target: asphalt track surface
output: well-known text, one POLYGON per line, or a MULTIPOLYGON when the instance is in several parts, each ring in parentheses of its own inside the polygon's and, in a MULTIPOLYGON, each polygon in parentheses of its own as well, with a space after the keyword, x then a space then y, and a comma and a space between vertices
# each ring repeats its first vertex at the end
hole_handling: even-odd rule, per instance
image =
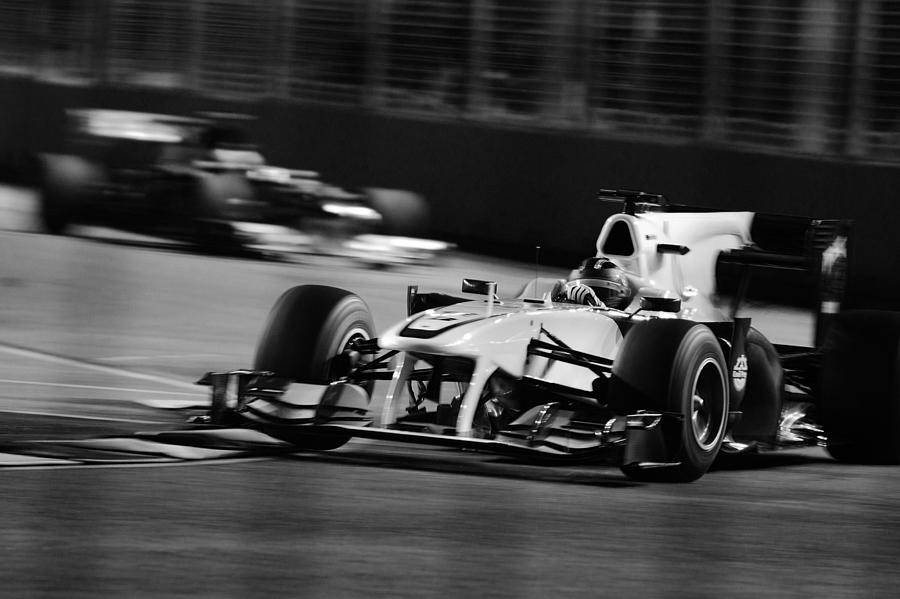
MULTIPOLYGON (((211 439, 179 432, 206 395, 193 382, 206 371, 248 366, 268 308, 285 288, 300 283, 333 284, 357 290, 372 307, 379 328, 402 317, 406 284, 454 293, 462 276, 497 279, 502 289, 514 289, 534 273, 532 267, 454 254, 437 266, 371 271, 339 258, 308 257, 293 265, 200 256, 139 239, 55 237, 30 232, 0 231, 0 597, 738 597, 893 597, 898 586, 900 468, 840 466, 818 448, 766 454, 715 470, 689 485, 638 484, 608 466, 547 467, 471 452, 357 440, 331 453, 300 453, 266 438, 247 436, 211 439)), ((6 227, 30 230, 27 200, 7 192, 6 227)), ((791 313, 765 314, 777 336, 802 336, 805 323, 791 313)))

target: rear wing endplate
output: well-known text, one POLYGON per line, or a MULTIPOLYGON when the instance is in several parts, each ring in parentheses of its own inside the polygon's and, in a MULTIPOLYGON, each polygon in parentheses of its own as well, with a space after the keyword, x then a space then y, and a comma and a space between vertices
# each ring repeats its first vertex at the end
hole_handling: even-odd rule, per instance
POLYGON ((733 317, 746 297, 752 276, 757 271, 793 271, 800 275, 789 279, 813 298, 816 314, 815 346, 820 347, 831 320, 840 310, 846 292, 848 241, 853 221, 842 219, 819 219, 758 213, 754 217, 751 232, 752 245, 722 252, 717 261, 717 280, 721 281, 724 274, 729 273, 737 280, 731 307, 733 317))

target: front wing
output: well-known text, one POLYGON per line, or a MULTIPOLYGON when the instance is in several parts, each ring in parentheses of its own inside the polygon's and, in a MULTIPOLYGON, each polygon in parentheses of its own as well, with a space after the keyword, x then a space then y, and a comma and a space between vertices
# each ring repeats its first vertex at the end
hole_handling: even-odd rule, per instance
POLYGON ((543 460, 614 462, 618 464, 670 465, 669 456, 677 448, 667 448, 663 431, 666 427, 681 426, 682 414, 644 412, 611 418, 602 423, 580 421, 554 403, 535 407, 492 438, 479 437, 477 433, 458 435, 452 426, 408 423, 379 426, 369 409, 367 392, 359 386, 340 381, 326 385, 291 384, 266 372, 240 370, 223 373, 208 373, 197 383, 210 386, 210 409, 203 422, 211 426, 249 427, 294 444, 300 449, 310 446, 310 439, 354 437, 482 451, 543 460))

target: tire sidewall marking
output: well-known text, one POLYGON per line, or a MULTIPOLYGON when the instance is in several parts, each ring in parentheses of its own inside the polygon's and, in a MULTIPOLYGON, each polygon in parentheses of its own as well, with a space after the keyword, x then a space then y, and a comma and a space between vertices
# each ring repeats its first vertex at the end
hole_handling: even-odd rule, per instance
POLYGON ((746 387, 748 372, 748 359, 746 354, 741 354, 736 359, 732 371, 732 385, 737 393, 743 392, 746 387))

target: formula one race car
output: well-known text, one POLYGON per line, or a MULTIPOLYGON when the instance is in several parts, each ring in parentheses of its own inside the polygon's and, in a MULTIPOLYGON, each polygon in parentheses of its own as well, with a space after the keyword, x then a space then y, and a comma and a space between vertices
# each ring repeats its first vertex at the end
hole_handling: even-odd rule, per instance
POLYGON ((900 313, 841 310, 850 222, 734 212, 697 211, 667 204, 662 196, 608 189, 602 198, 622 203, 625 210, 608 218, 597 240, 596 254, 564 279, 534 279, 513 297, 500 297, 494 282, 464 280, 461 292, 482 295, 472 299, 408 288, 408 318, 377 336, 363 299, 344 289, 312 285, 290 288, 275 304, 258 346, 253 369, 207 374, 198 382, 211 386, 211 408, 204 421, 215 426, 249 426, 308 450, 335 449, 355 436, 495 451, 540 460, 596 460, 616 464, 632 479, 689 482, 702 476, 720 454, 822 444, 840 461, 900 462, 900 391, 897 378, 900 341, 900 313), (774 268, 812 274, 819 290, 816 347, 774 345, 745 318, 736 316, 750 273, 774 268), (737 273, 731 312, 718 306, 725 293, 716 282, 728 268, 737 273))
POLYGON ((410 236, 426 227, 426 208, 422 198, 407 191, 375 189, 351 191, 323 182, 315 171, 288 169, 267 164, 257 146, 248 140, 244 115, 209 113, 194 117, 105 109, 75 109, 67 111, 68 128, 64 153, 44 153, 40 158, 41 219, 48 232, 63 233, 73 224, 103 225, 188 242, 207 251, 285 257, 295 253, 323 252, 334 253, 347 244, 347 252, 373 263, 407 261, 413 256, 423 259, 446 248, 446 244, 410 236))

